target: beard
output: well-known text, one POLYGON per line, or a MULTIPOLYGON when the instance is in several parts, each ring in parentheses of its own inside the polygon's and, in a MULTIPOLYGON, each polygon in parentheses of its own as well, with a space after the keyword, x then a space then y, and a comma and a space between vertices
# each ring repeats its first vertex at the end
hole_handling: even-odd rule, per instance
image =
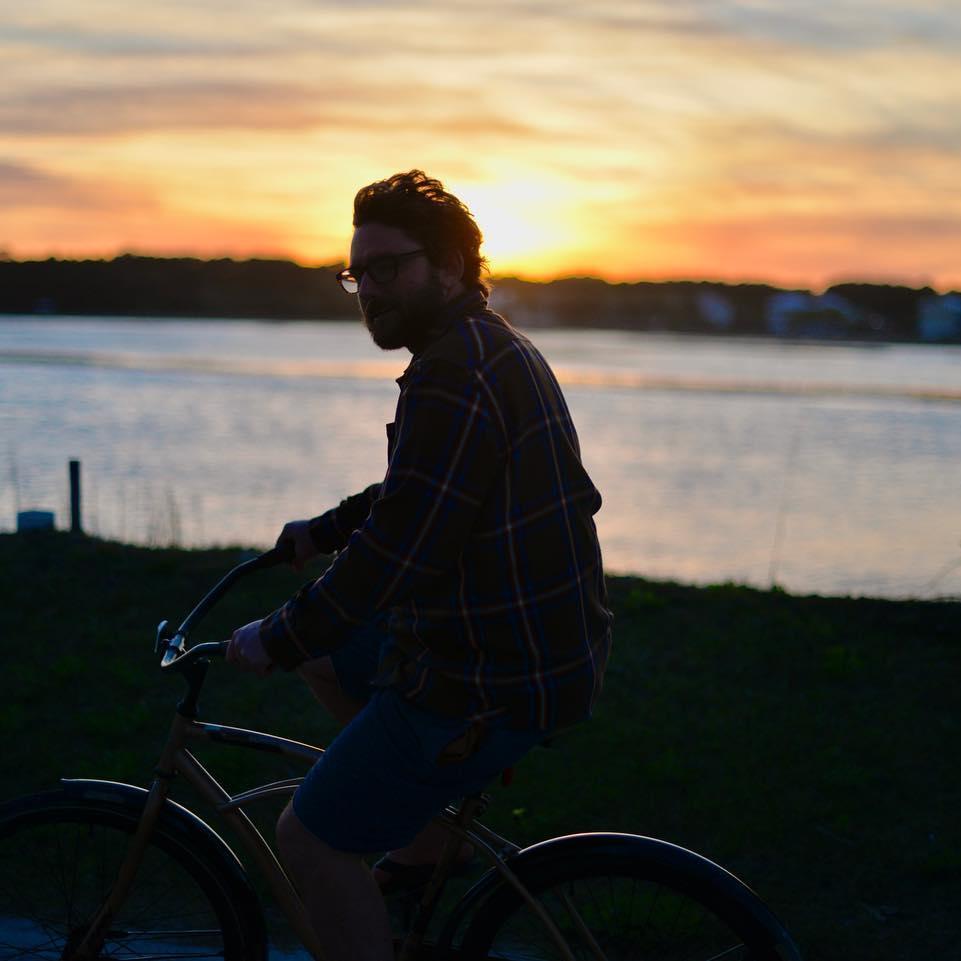
POLYGON ((429 284, 401 296, 378 295, 361 302, 361 310, 365 325, 374 343, 385 351, 406 347, 413 353, 430 339, 432 330, 447 303, 439 286, 429 284))

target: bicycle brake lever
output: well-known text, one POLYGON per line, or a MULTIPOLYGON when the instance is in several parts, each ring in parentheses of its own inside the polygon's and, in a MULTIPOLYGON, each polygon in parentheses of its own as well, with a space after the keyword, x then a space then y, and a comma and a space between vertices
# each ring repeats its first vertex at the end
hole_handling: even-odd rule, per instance
POLYGON ((185 652, 184 636, 179 633, 172 638, 166 639, 166 646, 161 663, 161 668, 166 668, 176 660, 185 652))
POLYGON ((166 620, 161 621, 156 630, 154 654, 160 654, 162 650, 165 650, 167 643, 171 638, 168 628, 170 622, 166 620))

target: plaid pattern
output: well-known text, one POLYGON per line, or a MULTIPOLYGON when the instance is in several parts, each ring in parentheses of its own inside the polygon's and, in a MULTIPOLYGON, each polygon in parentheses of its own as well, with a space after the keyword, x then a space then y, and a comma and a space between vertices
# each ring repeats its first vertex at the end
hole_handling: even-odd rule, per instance
POLYGON ((456 304, 444 333, 413 359, 401 379, 396 419, 388 428, 388 466, 385 479, 310 522, 318 549, 338 553, 330 568, 262 622, 261 635, 269 656, 286 668, 333 651, 378 611, 390 610, 390 641, 374 683, 396 687, 408 699, 440 714, 480 719, 505 714, 514 728, 558 729, 588 717, 600 687, 611 641, 612 614, 608 611, 600 552, 593 518, 602 501, 581 463, 578 440, 562 393, 548 365, 530 341, 488 308, 478 292, 456 304))

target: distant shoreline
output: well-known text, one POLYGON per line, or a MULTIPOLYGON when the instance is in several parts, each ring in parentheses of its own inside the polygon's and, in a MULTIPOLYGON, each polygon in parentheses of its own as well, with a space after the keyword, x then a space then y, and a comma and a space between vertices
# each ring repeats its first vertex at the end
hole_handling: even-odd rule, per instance
MULTIPOLYGON (((521 327, 643 330, 658 333, 874 343, 961 343, 961 292, 939 293, 930 288, 860 283, 840 283, 819 294, 760 283, 730 283, 710 281, 645 281, 614 284, 594 278, 570 278, 541 282, 495 277, 491 305, 521 327)), ((306 267, 287 261, 140 257, 125 254, 112 260, 0 261, 0 316, 258 320, 265 322, 350 320, 355 307, 335 282, 338 265, 306 267)))
MULTIPOLYGON (((622 325, 616 326, 584 325, 522 325, 505 309, 504 314, 515 326, 536 336, 537 331, 565 329, 572 330, 602 330, 631 332, 677 339, 715 337, 747 342, 754 341, 766 343, 775 340, 788 343, 801 343, 810 346, 865 348, 905 345, 925 346, 934 348, 944 346, 961 346, 961 340, 938 342, 917 339, 833 337, 774 335, 757 332, 659 329, 622 325)), ((349 325, 362 323, 360 316, 317 317, 237 316, 218 316, 149 314, 65 313, 11 313, 0 311, 0 321, 20 321, 27 323, 74 321, 91 321, 149 323, 246 323, 264 325, 303 325, 325 323, 349 325)))

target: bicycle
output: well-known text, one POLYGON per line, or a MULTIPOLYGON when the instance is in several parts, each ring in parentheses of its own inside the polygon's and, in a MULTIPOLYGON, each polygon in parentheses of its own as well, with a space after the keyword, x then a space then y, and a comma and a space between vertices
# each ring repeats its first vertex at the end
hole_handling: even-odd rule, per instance
MULTIPOLYGON (((277 548, 233 568, 208 592, 173 635, 166 620, 157 629, 155 646, 163 673, 179 673, 187 683, 149 789, 105 780, 63 779, 59 790, 23 797, 0 806, 0 959, 222 958, 226 961, 264 961, 270 951, 264 914, 247 871, 230 846, 205 821, 168 796, 177 775, 190 784, 232 830, 265 881, 297 939, 314 958, 323 958, 300 898, 268 844, 243 808, 261 799, 291 796, 302 778, 287 778, 231 795, 187 748, 195 742, 212 742, 278 754, 311 765, 324 749, 278 736, 199 720, 198 701, 212 658, 223 656, 227 642, 188 643, 192 630, 239 578, 289 559, 277 548)), ((448 807, 438 818, 450 831, 450 841, 431 878, 415 899, 412 923, 395 938, 398 960, 554 959, 604 961, 643 959, 800 961, 799 951, 780 922, 744 883, 708 859, 665 841, 624 833, 586 833, 554 838, 522 849, 476 820, 490 799, 479 793, 448 807), (491 866, 442 919, 434 915, 465 838, 491 866), (432 939, 426 935, 435 920, 440 933, 432 939)))

